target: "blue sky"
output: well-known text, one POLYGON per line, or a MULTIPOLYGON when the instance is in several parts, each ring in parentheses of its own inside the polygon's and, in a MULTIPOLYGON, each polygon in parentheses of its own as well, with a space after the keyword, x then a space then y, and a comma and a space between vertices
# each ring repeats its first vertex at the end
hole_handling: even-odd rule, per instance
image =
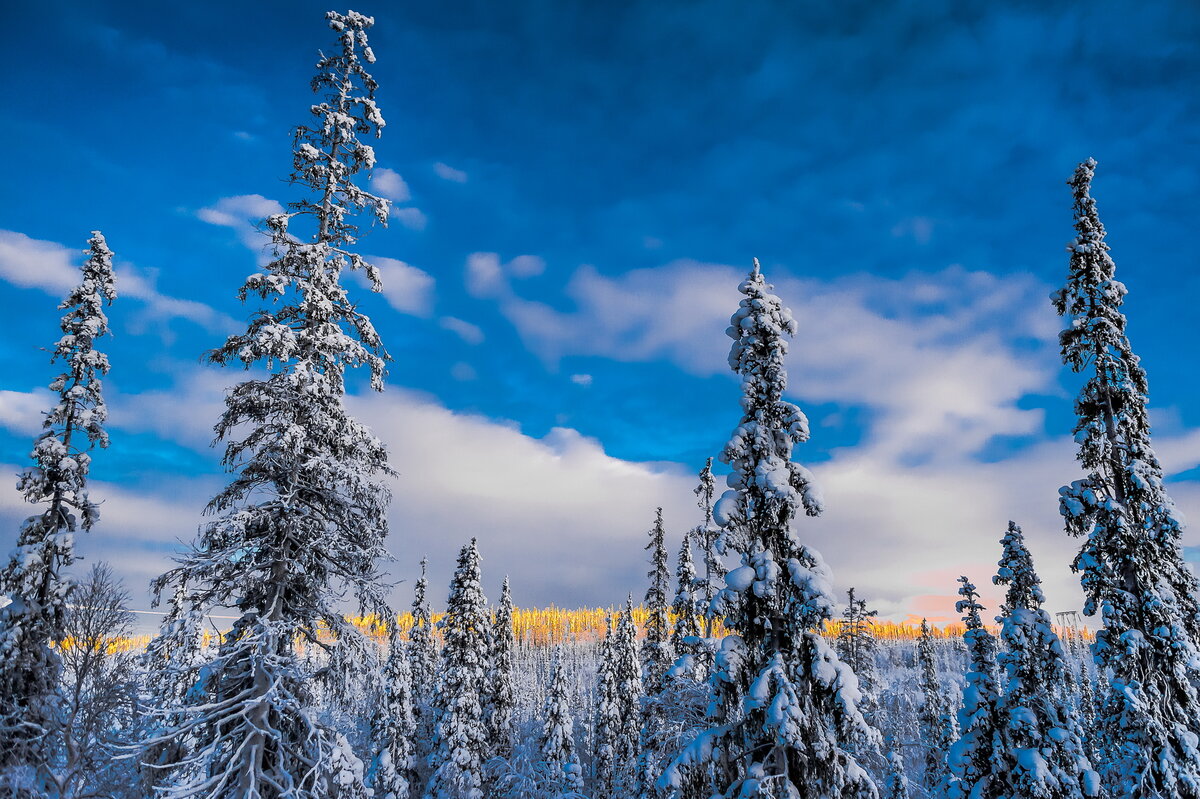
MULTIPOLYGON (((461 541, 477 534, 494 584, 510 571, 519 603, 605 604, 642 589, 639 541, 660 503, 676 533, 695 523, 691 477, 737 422, 737 386, 724 365, 724 322, 736 306, 738 276, 757 255, 802 325, 790 359, 792 396, 813 418, 814 440, 796 453, 825 484, 829 513, 801 530, 832 564, 841 590, 854 583, 888 615, 945 614, 959 572, 985 583, 1009 516, 1025 524, 1057 608, 1079 604, 1056 511, 1056 487, 1076 477, 1068 438, 1075 381, 1057 365, 1049 292, 1065 275, 1071 213, 1065 178, 1088 155, 1101 162, 1094 188, 1128 297, 1132 338, 1149 371, 1158 443, 1181 508, 1200 518, 1200 408, 1193 352, 1200 325, 1191 309, 1200 281, 1186 235, 1196 219, 1200 133, 1200 14, 1193 3, 1157 4, 1131 15, 1123 4, 996 3, 824 4, 483 2, 357 6, 378 20, 371 36, 385 118, 375 189, 398 200, 392 225, 363 237, 360 250, 382 263, 389 292, 363 298, 393 356, 387 395, 355 402, 388 443, 400 476, 393 519, 394 577, 407 580, 426 551, 441 582, 461 541)), ((0 352, 0 464, 23 466, 51 370, 41 349, 55 339, 56 303, 91 229, 103 229, 123 268, 110 352, 113 448, 95 457, 96 495, 106 500, 104 521, 78 546, 85 558, 114 560, 136 593, 198 524, 200 507, 224 478, 206 441, 234 372, 201 367, 198 357, 246 318, 234 292, 259 255, 251 222, 296 197, 287 183, 291 127, 305 121, 315 50, 333 44, 319 4, 62 3, 6 9, 3 149, 11 155, 0 190, 0 276, 5 308, 0 352)), ((0 502, 4 546, 25 510, 8 487, 0 502)))

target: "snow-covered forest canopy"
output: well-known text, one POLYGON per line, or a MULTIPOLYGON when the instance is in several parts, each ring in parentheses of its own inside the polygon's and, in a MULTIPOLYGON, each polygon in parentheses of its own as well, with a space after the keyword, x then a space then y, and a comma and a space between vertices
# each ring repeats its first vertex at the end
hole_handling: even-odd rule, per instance
MULTIPOLYGON (((498 540, 486 526, 505 477, 463 486, 454 501, 477 504, 481 526, 435 531, 458 552, 454 563, 432 564, 392 522, 393 491, 437 468, 462 485, 467 475, 365 422, 371 394, 402 390, 389 367, 421 348, 392 347, 371 295, 401 309, 427 289, 419 270, 374 252, 369 236, 419 216, 401 176, 380 163, 397 126, 381 103, 375 18, 352 10, 327 12, 307 104, 272 148, 290 154, 283 199, 208 211, 213 224, 238 227, 233 212, 257 215, 241 232, 259 255, 253 272, 223 289, 240 303, 240 320, 222 319, 202 360, 216 378, 206 405, 225 477, 212 483, 195 536, 171 545, 171 565, 149 584, 154 632, 139 635, 142 587, 127 583, 103 555, 120 526, 107 525, 106 484, 92 478, 111 445, 108 394, 139 361, 107 354, 118 342, 110 317, 128 297, 197 312, 119 265, 123 243, 92 230, 83 258, 65 262, 57 339, 44 343, 56 373, 31 396, 46 401, 15 485, 25 514, 0 573, 0 799, 536 799, 903 799, 1200 799, 1200 585, 1186 556, 1184 520, 1151 439, 1149 375, 1133 347, 1126 297, 1095 196, 1105 185, 1096 160, 1085 156, 1062 189, 1059 283, 1037 310, 1058 315, 1057 357, 1074 399, 1058 397, 1076 462, 1030 482, 1060 521, 1056 547, 1038 547, 1019 506, 993 529, 961 529, 988 561, 936 560, 967 573, 937 572, 955 618, 928 618, 919 605, 886 604, 869 580, 851 585, 831 569, 818 521, 842 502, 871 502, 873 487, 865 477, 853 497, 822 489, 824 460, 805 457, 827 426, 810 423, 805 396, 806 299, 782 292, 753 253, 730 290, 724 344, 730 381, 710 384, 720 398, 722 444, 693 464, 682 502, 660 484, 635 534, 610 542, 638 571, 636 585, 615 587, 602 607, 575 611, 518 605, 530 573, 561 586, 579 572, 570 520, 552 519, 558 538, 519 579, 488 565, 498 540), (1051 605, 1044 575, 1068 570, 1078 580, 1080 607, 1051 605), (410 585, 393 580, 395 562, 420 575, 410 585)), ((471 257, 466 292, 534 312, 510 281, 538 276, 545 264, 471 257)), ((440 333, 478 344, 485 334, 469 321, 443 316, 440 333)), ((467 174, 438 162, 441 179, 464 184, 467 174)), ((558 513, 550 495, 572 490, 562 483, 545 486, 547 513, 558 513)), ((0 235, 0 268, 20 244, 0 235)), ((570 320, 540 319, 566 338, 570 320)), ((569 377, 582 390, 594 380, 582 371, 569 377)))

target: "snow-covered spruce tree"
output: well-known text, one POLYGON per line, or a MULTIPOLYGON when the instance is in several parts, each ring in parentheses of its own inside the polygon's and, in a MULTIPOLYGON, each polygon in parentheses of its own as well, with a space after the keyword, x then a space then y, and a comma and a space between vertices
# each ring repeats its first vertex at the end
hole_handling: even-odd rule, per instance
POLYGON ((703 522, 692 531, 704 554, 704 577, 697 579, 702 610, 705 621, 705 636, 711 638, 714 633, 714 623, 718 616, 713 607, 713 600, 723 585, 727 571, 723 562, 720 536, 722 531, 713 523, 713 511, 715 492, 715 481, 712 471, 712 460, 711 456, 699 474, 699 483, 694 491, 697 497, 697 503, 703 513, 703 522))
POLYGON ((436 723, 430 766, 432 773, 425 795, 427 799, 483 799, 482 770, 489 748, 481 703, 489 654, 489 616, 481 582, 480 561, 476 539, 461 550, 451 585, 446 613, 439 622, 444 640, 439 681, 434 700, 436 723))
POLYGON ((1066 286, 1051 296, 1055 309, 1069 321, 1059 338, 1064 361, 1073 371, 1091 374, 1075 402, 1077 457, 1089 475, 1060 490, 1060 507, 1069 534, 1085 539, 1072 567, 1082 575, 1086 615, 1101 614, 1102 624, 1093 649, 1097 665, 1110 676, 1111 686, 1101 710, 1105 781, 1115 795, 1134 797, 1200 797, 1200 650, 1200 609, 1197 604, 1197 582, 1182 557, 1180 539, 1183 523, 1164 487, 1162 470, 1150 442, 1147 375, 1131 348, 1121 307, 1127 288, 1118 281, 1090 187, 1096 164, 1092 158, 1079 165, 1069 183, 1074 193, 1075 238, 1069 246, 1070 266, 1066 286))
POLYGON ((741 555, 741 566, 726 576, 727 587, 715 601, 731 633, 722 641, 713 672, 713 726, 682 751, 659 783, 678 791, 687 770, 715 765, 718 791, 725 797, 876 796, 874 783, 845 746, 854 739, 877 740, 879 734, 868 725, 857 705, 861 698, 856 677, 821 636, 822 625, 833 616, 829 570, 816 552, 801 544, 791 527, 797 513, 820 514, 821 505, 811 473, 791 460, 793 446, 808 439, 808 421, 798 407, 782 398, 787 384, 784 362, 788 337, 796 332, 796 323, 763 278, 757 259, 749 276, 739 287, 744 296, 727 332, 734 341, 729 358, 730 367, 741 377, 743 416, 721 456, 731 468, 727 489, 713 512, 727 547, 741 555))
POLYGON ((676 655, 693 651, 697 648, 694 643, 688 643, 687 639, 698 637, 701 633, 695 595, 696 583, 696 572, 691 550, 691 531, 684 534, 678 556, 676 573, 677 585, 672 607, 675 618, 671 636, 671 646, 676 655))
POLYGON ((434 710, 430 702, 436 687, 434 671, 437 652, 432 630, 432 614, 428 599, 427 557, 421 559, 421 573, 414 586, 414 598, 411 606, 412 626, 409 631, 409 638, 407 650, 415 700, 414 708, 417 721, 417 732, 416 749, 418 762, 428 762, 434 727, 434 710))
POLYGON ((612 653, 618 725, 615 731, 613 796, 626 799, 638 796, 643 786, 638 766, 643 762, 641 756, 642 705, 644 696, 642 677, 642 661, 633 614, 632 597, 628 597, 625 609, 619 614, 612 653))
POLYGON ((567 676, 562 660, 562 650, 559 646, 555 652, 550 683, 543 709, 543 726, 541 740, 541 756, 546 768, 549 792, 544 794, 549 797, 577 796, 583 792, 582 772, 575 752, 574 737, 574 728, 568 694, 567 676))
POLYGON ((1002 722, 998 715, 999 688, 998 684, 995 639, 984 626, 981 615, 984 608, 978 601, 979 596, 974 585, 964 576, 959 578, 961 599, 956 603, 956 612, 961 613, 966 629, 963 637, 968 649, 969 663, 963 695, 963 705, 958 714, 959 737, 950 750, 948 758, 949 780, 947 795, 950 799, 989 799, 1004 797, 1004 776, 1001 772, 1002 743, 999 731, 1002 722))
POLYGON ((388 628, 388 652, 382 672, 382 694, 372 721, 372 758, 366 780, 378 799, 410 799, 416 780, 414 739, 417 731, 413 702, 411 674, 406 650, 393 619, 388 628))
POLYGON ((644 599, 647 612, 645 627, 645 640, 641 651, 644 659, 643 684, 647 694, 654 695, 662 690, 665 675, 673 660, 671 653, 670 640, 669 606, 670 576, 667 550, 665 544, 665 530, 661 506, 656 511, 655 521, 649 532, 650 540, 645 547, 651 554, 651 569, 647 574, 650 580, 644 599))
POLYGON ((493 756, 506 757, 511 754, 516 736, 515 718, 516 694, 513 658, 516 646, 513 622, 513 606, 508 576, 503 581, 501 596, 493 625, 491 638, 492 646, 487 682, 487 703, 485 707, 485 719, 493 756))
POLYGON ((842 617, 836 641, 836 650, 842 661, 851 667, 858 678, 860 690, 863 696, 862 708, 869 713, 874 708, 877 678, 875 660, 877 644, 871 620, 878 615, 877 611, 868 609, 865 600, 856 597, 855 590, 852 586, 848 591, 848 603, 842 617))
POLYGON ((16 546, 0 575, 0 591, 8 600, 0 612, 0 789, 13 771, 27 767, 37 779, 44 778, 49 757, 47 735, 52 732, 60 702, 57 698, 62 662, 53 647, 64 638, 64 620, 72 583, 62 571, 74 562, 74 532, 91 528, 99 518, 98 505, 89 499, 86 482, 90 464, 90 449, 109 443, 103 427, 106 417, 101 378, 110 369, 106 356, 94 348, 97 339, 109 332, 104 307, 115 299, 112 253, 100 231, 93 231, 79 283, 60 304, 62 337, 57 341, 51 360, 64 362, 65 368, 49 385, 59 400, 46 415, 30 456, 36 464, 20 473, 16 487, 28 503, 46 506, 44 510, 22 522, 16 546))
POLYGON ((918 666, 920 670, 919 681, 923 699, 918 718, 921 742, 925 748, 925 767, 922 783, 927 792, 932 792, 944 783, 947 777, 947 758, 949 750, 957 736, 957 727, 937 675, 932 635, 926 619, 922 619, 920 636, 917 645, 918 666))
POLYGON ((1015 799, 1076 799, 1097 794, 1098 782, 1085 753, 1078 719, 1063 704, 1057 686, 1063 683, 1070 669, 1060 639, 1054 631, 1049 615, 1042 607, 1044 596, 1020 527, 1011 521, 1002 540, 1003 553, 994 583, 1008 587, 1001 617, 997 617, 1005 650, 998 655, 1003 689, 997 705, 997 732, 999 736, 996 775, 1001 784, 1000 794, 1015 799))
POLYGON ((343 678, 328 665, 369 662, 371 644, 344 617, 343 597, 353 595, 363 612, 388 617, 375 562, 385 554, 387 490, 380 480, 390 474, 383 444, 345 411, 345 370, 366 365, 374 389, 381 391, 386 355, 375 329, 340 283, 345 269, 361 269, 379 291, 379 272, 350 249, 359 233, 350 216, 368 207, 385 222, 389 204, 356 186, 355 175, 374 166, 374 152, 358 135, 379 133, 384 123, 373 97, 377 85, 363 66, 375 60, 366 38, 373 19, 354 12, 326 14, 339 41, 334 53, 320 56, 312 86, 322 99, 310 108, 317 123, 295 129, 291 183, 304 191, 302 198, 264 221, 273 245, 273 260, 243 283, 239 297, 260 299, 246 332, 231 337, 208 357, 217 364, 265 365, 267 377, 243 381, 228 392, 215 434, 226 443, 224 464, 237 475, 209 504, 207 511, 215 517, 177 567, 155 581, 155 592, 185 582, 200 608, 232 607, 242 614, 202 670, 202 686, 190 694, 187 720, 169 735, 194 735, 195 748, 167 796, 221 798, 348 796, 361 790, 350 785, 362 768, 342 739, 313 713, 315 679, 330 685, 343 678), (295 650, 298 640, 327 657, 302 659, 295 650))
POLYGON ((600 646, 597 668, 597 683, 593 729, 593 750, 591 792, 594 799, 614 799, 617 770, 616 758, 618 733, 621 727, 621 698, 618 693, 616 670, 616 636, 611 615, 606 620, 605 636, 600 646))

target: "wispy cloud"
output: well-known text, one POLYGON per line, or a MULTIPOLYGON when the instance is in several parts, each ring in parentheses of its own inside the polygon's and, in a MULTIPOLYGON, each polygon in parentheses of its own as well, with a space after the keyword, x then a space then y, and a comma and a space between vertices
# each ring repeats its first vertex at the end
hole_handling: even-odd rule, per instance
POLYGON ((434 171, 439 177, 445 180, 458 183, 465 183, 469 180, 466 172, 452 167, 442 162, 438 162, 434 164, 434 171))
POLYGON ((440 319, 439 324, 442 328, 453 332, 466 343, 476 345, 482 343, 485 339, 484 333, 480 327, 474 324, 458 318, 447 316, 440 319))
POLYGON ((248 194, 222 198, 213 205, 202 208, 196 212, 196 216, 204 222, 233 229, 244 246, 254 252, 260 264, 267 262, 270 258, 267 248, 271 241, 260 227, 263 220, 270 215, 284 212, 282 204, 277 201, 258 194, 248 194))
MULTIPOLYGON (((79 265, 84 257, 82 249, 73 249, 55 242, 33 239, 17 231, 0 230, 0 278, 17 286, 39 289, 56 298, 62 298, 80 279, 79 265)), ((238 325, 232 318, 199 301, 174 297, 158 290, 153 274, 118 260, 115 269, 118 296, 142 302, 145 306, 140 314, 130 318, 132 324, 140 324, 145 320, 186 319, 213 331, 228 332, 238 325)), ((119 254, 120 241, 110 241, 109 245, 119 254)))

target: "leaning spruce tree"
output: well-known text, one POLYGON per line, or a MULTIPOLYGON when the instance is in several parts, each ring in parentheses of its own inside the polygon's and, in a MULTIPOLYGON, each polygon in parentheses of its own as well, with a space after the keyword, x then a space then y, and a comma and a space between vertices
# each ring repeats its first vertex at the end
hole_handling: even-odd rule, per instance
MULTIPOLYGON (((312 87, 322 97, 311 109, 317 124, 296 128, 291 183, 308 193, 264 222, 273 244, 274 260, 246 280, 239 297, 261 300, 245 333, 233 336, 209 356, 217 364, 265 365, 267 377, 246 380, 229 390, 216 433, 226 444, 224 464, 237 475, 207 506, 216 519, 204 528, 180 565, 155 581, 155 593, 184 582, 198 607, 234 607, 240 616, 201 672, 201 685, 189 694, 188 718, 168 736, 192 735, 196 745, 167 796, 221 798, 353 796, 361 792, 361 765, 339 735, 315 713, 313 687, 321 658, 300 658, 296 642, 326 653, 328 664, 364 662, 370 644, 345 618, 342 597, 352 595, 364 612, 390 616, 380 589, 376 561, 383 556, 388 492, 380 480, 390 473, 383 444, 345 411, 345 370, 365 364, 374 389, 381 391, 386 355, 375 329, 340 283, 346 269, 362 270, 379 291, 379 272, 350 249, 359 233, 350 216, 370 206, 377 220, 387 221, 388 202, 361 190, 354 177, 375 164, 374 152, 358 135, 379 133, 384 123, 373 98, 377 86, 363 65, 375 61, 365 33, 374 20, 354 12, 326 15, 339 40, 333 55, 321 55, 312 87)), ((328 683, 345 677, 323 668, 319 674, 328 683)))
POLYGON ((1062 643, 1053 629, 1049 615, 1042 607, 1044 596, 1020 527, 1011 521, 1001 543, 1004 551, 993 583, 1008 587, 999 622, 1005 649, 997 657, 1001 671, 1002 691, 997 703, 997 775, 1003 786, 1002 795, 1016 799, 1078 799, 1098 793, 1098 780, 1085 753, 1079 721, 1064 704, 1057 687, 1065 683, 1070 670, 1062 643))
POLYGON ((10 779, 21 781, 20 770, 39 782, 47 776, 48 742, 61 701, 58 697, 62 661, 54 648, 65 638, 65 616, 73 582, 62 572, 74 562, 74 532, 91 528, 99 518, 98 505, 90 500, 86 484, 92 447, 108 445, 101 377, 110 369, 106 356, 94 348, 96 340, 109 332, 104 307, 115 299, 112 255, 101 232, 94 230, 82 269, 82 280, 60 304, 62 337, 57 341, 51 360, 65 362, 65 369, 49 386, 59 399, 46 416, 31 455, 36 464, 20 473, 16 487, 28 503, 45 505, 44 511, 23 521, 15 549, 0 575, 0 593, 8 600, 0 612, 0 791, 10 779))
POLYGON ((489 650, 489 616, 481 582, 480 561, 476 540, 472 539, 461 551, 451 585, 446 614, 439 622, 444 638, 440 678, 434 699, 436 722, 430 766, 432 774, 425 793, 426 799, 483 799, 482 774, 489 744, 484 720, 482 703, 489 650))
POLYGON ((963 705, 958 714, 959 738, 950 749, 947 762, 950 774, 946 796, 950 799, 999 799, 1004 796, 1004 775, 1000 770, 999 731, 1000 723, 997 707, 999 696, 995 639, 983 624, 981 613, 985 608, 979 603, 976 588, 965 575, 959 578, 961 599, 956 603, 956 612, 962 613, 965 630, 963 637, 967 645, 969 659, 963 692, 963 705))
POLYGON ((714 510, 727 548, 739 553, 742 565, 727 575, 727 586, 716 599, 731 633, 721 641, 712 677, 713 725, 682 751, 660 780, 660 787, 680 790, 688 770, 715 766, 718 795, 731 797, 877 796, 876 786, 845 745, 858 738, 875 742, 879 735, 862 717, 857 679, 822 637, 822 628, 833 612, 829 570, 816 552, 800 543, 791 526, 797 514, 819 515, 822 508, 812 474, 791 460, 793 446, 808 439, 808 421, 798 407, 782 398, 787 384, 784 362, 788 337, 796 333, 796 323, 766 282, 756 259, 752 272, 739 288, 744 296, 727 332, 734 341, 728 363, 742 379, 742 419, 721 456, 731 469, 727 489, 714 510))
POLYGON ((1147 376, 1131 348, 1121 307, 1127 288, 1114 277, 1115 268, 1090 189, 1096 163, 1091 158, 1079 165, 1069 183, 1073 190, 1076 237, 1069 245, 1070 269, 1065 287, 1051 295, 1055 309, 1069 322, 1059 336, 1064 361, 1073 371, 1090 373, 1075 403, 1077 458, 1089 475, 1061 489, 1060 507, 1069 534, 1085 539, 1072 567, 1081 574, 1088 616, 1100 612, 1102 623, 1092 650, 1100 672, 1108 675, 1111 684, 1101 708, 1101 768, 1115 796, 1200 798, 1200 609, 1196 601, 1197 581, 1182 558, 1180 538, 1183 523, 1164 487, 1162 470, 1150 442, 1147 376))

